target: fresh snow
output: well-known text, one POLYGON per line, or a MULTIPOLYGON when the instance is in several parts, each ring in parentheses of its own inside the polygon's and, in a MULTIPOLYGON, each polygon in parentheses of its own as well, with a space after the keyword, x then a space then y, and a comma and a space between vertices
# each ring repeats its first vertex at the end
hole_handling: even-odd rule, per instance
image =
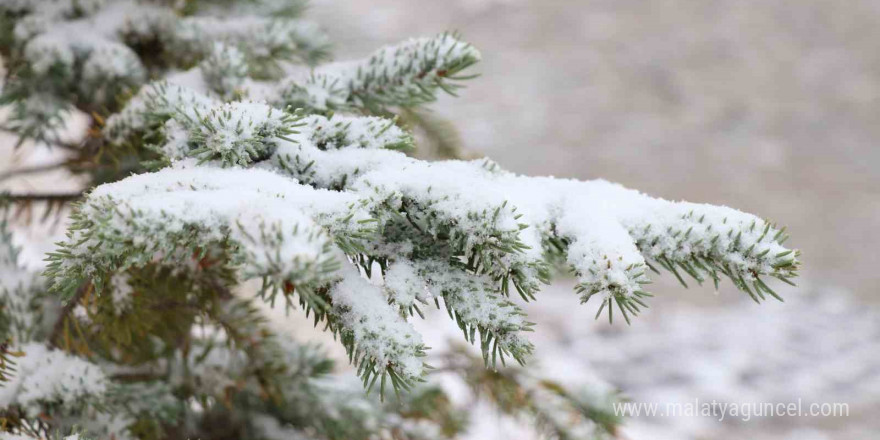
POLYGON ((57 402, 63 405, 81 405, 88 399, 93 397, 98 398, 107 391, 108 380, 98 366, 58 350, 53 350, 40 343, 29 343, 18 348, 24 355, 15 359, 17 370, 9 382, 0 387, 0 407, 7 407, 11 405, 19 405, 24 409, 28 417, 36 417, 42 411, 41 404, 57 402))

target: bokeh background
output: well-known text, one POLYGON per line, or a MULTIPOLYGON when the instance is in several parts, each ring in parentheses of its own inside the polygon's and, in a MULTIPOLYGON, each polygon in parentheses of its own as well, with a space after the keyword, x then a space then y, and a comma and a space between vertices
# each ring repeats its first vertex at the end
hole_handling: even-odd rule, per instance
MULTIPOLYGON (((724 422, 696 417, 630 419, 623 436, 635 439, 729 438, 876 439, 880 406, 880 291, 880 270, 880 69, 880 2, 873 0, 480 0, 314 0, 310 15, 325 26, 338 46, 337 59, 362 56, 378 46, 417 36, 455 29, 483 52, 480 74, 458 98, 444 97, 431 108, 456 124, 465 148, 516 172, 585 179, 604 178, 664 198, 728 205, 788 225, 793 245, 803 250, 804 269, 799 288, 780 287, 787 303, 756 305, 728 285, 715 295, 711 287, 682 289, 671 276, 659 281, 651 311, 628 327, 593 322, 594 306, 579 306, 570 283, 562 279, 545 291, 529 312, 538 325, 536 341, 541 368, 563 380, 588 382, 593 374, 622 389, 633 401, 668 402, 717 399, 732 402, 790 401, 849 402, 849 418, 766 417, 724 422)), ((487 411, 473 439, 533 438, 531 433, 487 411)))
MULTIPOLYGON (((629 418, 621 439, 873 439, 880 430, 880 269, 880 7, 878 0, 313 0, 308 16, 321 24, 336 43, 335 59, 362 57, 378 47, 412 37, 455 29, 484 53, 478 69, 482 76, 470 82, 459 98, 445 97, 430 107, 436 114, 455 123, 465 150, 474 155, 486 155, 514 172, 586 179, 603 178, 664 198, 728 205, 788 225, 792 245, 803 250, 803 275, 798 288, 777 286, 787 302, 756 305, 730 286, 681 288, 672 276, 659 278, 650 310, 630 326, 593 321, 596 304, 579 305, 570 280, 558 279, 527 309, 537 325, 535 365, 548 377, 586 388, 606 381, 634 402, 724 401, 729 402, 848 402, 849 417, 756 417, 748 421, 699 417, 629 418)), ((525 422, 499 415, 484 403, 473 402, 471 440, 540 438, 525 422)), ((438 312, 416 323, 433 348, 461 339, 459 331, 438 312)), ((53 153, 30 147, 11 152, 12 140, 6 135, 0 143, 8 160, 0 168, 40 164, 53 153)), ((0 190, 29 190, 76 185, 63 173, 3 182, 0 190)), ((24 255, 37 265, 62 229, 27 231, 33 243, 24 255)), ((279 313, 276 321, 300 335, 333 343, 326 335, 308 335, 310 325, 279 313)), ((467 393, 449 380, 449 391, 463 402, 471 402, 467 393)))

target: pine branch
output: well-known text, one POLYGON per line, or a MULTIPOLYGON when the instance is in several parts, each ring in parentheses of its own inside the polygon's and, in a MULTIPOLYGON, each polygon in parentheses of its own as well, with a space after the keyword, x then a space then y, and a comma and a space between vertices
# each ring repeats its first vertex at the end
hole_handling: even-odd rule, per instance
POLYGON ((276 105, 310 109, 319 112, 356 109, 374 114, 388 114, 388 107, 413 107, 433 102, 440 90, 454 96, 463 81, 474 77, 461 73, 480 60, 480 53, 469 44, 458 41, 456 35, 446 33, 430 38, 412 39, 398 45, 385 47, 372 54, 368 59, 320 66, 306 78, 290 77, 276 93, 281 98, 273 98, 276 105))
POLYGON ((31 223, 34 205, 42 206, 43 212, 39 219, 42 223, 48 220, 54 211, 55 215, 55 220, 59 222, 64 206, 75 203, 83 197, 83 193, 51 193, 11 194, 7 192, 0 192, 0 210, 8 210, 15 207, 13 218, 24 218, 25 223, 31 223))
POLYGON ((200 258, 216 247, 230 250, 232 256, 225 264, 241 267, 241 279, 262 278, 265 282, 263 291, 279 292, 288 284, 303 285, 320 284, 330 279, 340 263, 334 252, 334 241, 315 221, 326 221, 328 227, 342 235, 347 230, 352 231, 350 242, 365 234, 366 214, 351 205, 352 198, 341 195, 335 196, 336 203, 327 204, 324 195, 268 172, 258 173, 231 170, 218 174, 209 171, 168 169, 162 172, 137 176, 115 184, 105 185, 91 192, 85 202, 73 215, 68 240, 50 255, 46 274, 54 291, 70 295, 83 279, 92 279, 99 292, 108 280, 108 274, 131 267, 140 267, 158 257, 162 264, 182 264, 197 254, 200 258), (159 206, 154 201, 165 197, 169 191, 177 191, 181 197, 166 199, 159 206), (132 246, 131 237, 151 237, 143 240, 132 246), (225 187, 230 197, 221 197, 225 187), (191 210, 190 206, 201 206, 201 210, 191 210))
POLYGON ((429 146, 426 150, 423 146, 419 153, 418 157, 442 159, 466 159, 474 153, 466 152, 460 134, 452 122, 425 109, 415 108, 403 108, 399 113, 404 125, 412 126, 413 130, 423 134, 429 146))
POLYGON ((422 289, 426 286, 437 297, 442 297, 449 317, 455 321, 471 345, 476 343, 475 337, 478 331, 484 363, 494 369, 499 359, 504 366, 506 356, 513 358, 521 365, 525 364, 526 358, 533 352, 533 346, 521 333, 532 331, 533 323, 526 321, 524 312, 500 292, 491 278, 471 274, 464 270, 439 261, 422 261, 416 264, 418 273, 422 278, 422 289))
POLYGON ((215 43, 209 56, 199 64, 204 82, 217 94, 225 98, 231 98, 242 92, 241 88, 248 76, 248 65, 244 54, 236 47, 217 42, 215 43))
POLYGON ((61 348, 59 340, 64 332, 68 320, 73 309, 77 306, 88 291, 92 288, 92 284, 86 282, 77 288, 75 292, 64 305, 61 311, 57 317, 47 341, 54 347, 61 348))
POLYGON ((40 380, 42 393, 8 395, 16 401, 2 415, 17 432, 41 438, 64 434, 116 438, 237 438, 312 435, 339 439, 411 438, 452 437, 463 429, 456 409, 441 391, 419 385, 425 380, 427 348, 408 321, 432 302, 445 309, 471 344, 480 343, 482 357, 451 366, 505 410, 530 417, 551 436, 569 438, 580 432, 613 437, 618 422, 601 399, 505 365, 507 358, 523 364, 534 348, 524 335, 533 328, 514 296, 533 301, 555 265, 565 261, 577 279, 581 301, 597 298, 610 321, 618 313, 627 323, 647 305, 648 270, 664 268, 685 284, 685 277, 717 284, 724 275, 757 301, 779 296, 766 282, 771 277, 789 283, 799 270, 799 251, 785 247, 785 229, 733 209, 656 199, 606 182, 518 176, 489 161, 423 161, 405 155, 414 149, 415 137, 400 124, 424 131, 446 155, 458 155, 446 124, 421 112, 420 107, 463 87, 481 53, 452 33, 417 39, 379 49, 366 59, 319 65, 327 54, 327 37, 313 24, 294 19, 303 2, 194 0, 175 4, 62 0, 0 3, 0 49, 9 70, 0 101, 12 111, 3 126, 19 136, 76 151, 75 160, 6 172, 0 180, 62 168, 91 177, 88 192, 0 194, 0 202, 26 210, 37 202, 51 209, 76 201, 67 237, 48 258, 48 289, 67 301, 62 306, 20 267, 7 233, 0 227, 0 265, 17 275, 0 285, 0 331, 13 343, 0 351, 0 380, 40 380), (252 302, 233 295, 231 289, 249 279, 261 279, 260 300, 297 306, 341 341, 367 394, 324 376, 331 366, 324 355, 273 333, 252 302), (79 113, 93 117, 86 139, 61 143, 58 133, 79 113), (28 348, 9 376, 14 345, 28 348), (104 371, 69 353, 87 353, 104 371), (375 402, 373 388, 381 401, 393 388, 395 403, 375 402), (44 320, 55 304, 61 314, 44 320), (46 368, 48 360, 66 368, 46 368))
POLYGON ((464 347, 456 346, 442 355, 443 365, 437 372, 450 372, 461 375, 476 397, 490 400, 501 412, 517 417, 526 416, 533 420, 540 433, 552 438, 564 439, 573 438, 589 438, 604 439, 617 438, 619 427, 622 421, 613 411, 612 403, 619 399, 615 394, 602 395, 595 390, 588 390, 538 377, 530 370, 519 367, 506 367, 494 370, 485 369, 480 360, 470 355, 464 347))
POLYGON ((285 19, 279 20, 269 16, 249 15, 242 17, 226 18, 207 16, 192 16, 181 18, 178 22, 173 33, 167 37, 168 44, 176 46, 175 54, 179 63, 186 64, 187 59, 202 59, 211 53, 214 41, 223 41, 234 46, 246 56, 251 76, 259 78, 275 78, 283 71, 280 66, 281 61, 301 61, 309 64, 313 64, 327 57, 329 44, 326 36, 314 24, 294 19, 285 19))
POLYGON ((0 204, 37 202, 73 202, 83 197, 83 192, 59 193, 36 193, 14 194, 8 192, 0 194, 0 204))

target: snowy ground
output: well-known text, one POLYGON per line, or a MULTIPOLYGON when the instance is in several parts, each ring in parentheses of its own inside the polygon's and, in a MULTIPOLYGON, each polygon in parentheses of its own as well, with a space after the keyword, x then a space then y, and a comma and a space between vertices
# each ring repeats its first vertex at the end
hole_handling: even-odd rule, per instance
MULTIPOLYGON (((618 387, 634 402, 687 403, 695 399, 742 404, 761 402, 842 402, 850 404, 850 416, 837 418, 783 417, 761 417, 745 421, 729 418, 722 423, 711 417, 645 417, 631 419, 627 431, 631 438, 814 438, 865 438, 869 438, 868 425, 858 426, 880 408, 880 326, 877 309, 864 307, 848 293, 840 290, 804 287, 799 294, 788 296, 786 303, 768 303, 758 306, 743 296, 722 308, 676 304, 661 304, 664 298, 653 298, 656 309, 635 321, 632 326, 597 323, 590 319, 571 319, 577 300, 566 291, 568 286, 555 285, 529 310, 539 326, 535 339, 540 362, 553 370, 566 367, 572 371, 588 368, 618 387)), ((874 430, 880 428, 876 420, 871 420, 874 430)), ((585 309, 582 316, 591 317, 585 309)))

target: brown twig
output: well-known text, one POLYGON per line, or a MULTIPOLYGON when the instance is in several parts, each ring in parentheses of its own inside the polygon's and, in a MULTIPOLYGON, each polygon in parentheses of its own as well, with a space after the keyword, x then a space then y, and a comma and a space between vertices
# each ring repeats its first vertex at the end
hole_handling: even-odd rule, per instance
POLYGON ((61 336, 64 326, 67 317, 72 311, 92 286, 90 282, 85 282, 77 289, 74 295, 64 306, 54 325, 48 340, 54 346, 60 348, 57 343, 57 339, 61 336))
POLYGON ((65 202, 77 200, 82 197, 84 193, 80 191, 81 192, 63 193, 36 193, 14 194, 8 193, 4 194, 0 194, 0 200, 5 200, 11 202, 37 202, 41 201, 54 202, 65 202))

